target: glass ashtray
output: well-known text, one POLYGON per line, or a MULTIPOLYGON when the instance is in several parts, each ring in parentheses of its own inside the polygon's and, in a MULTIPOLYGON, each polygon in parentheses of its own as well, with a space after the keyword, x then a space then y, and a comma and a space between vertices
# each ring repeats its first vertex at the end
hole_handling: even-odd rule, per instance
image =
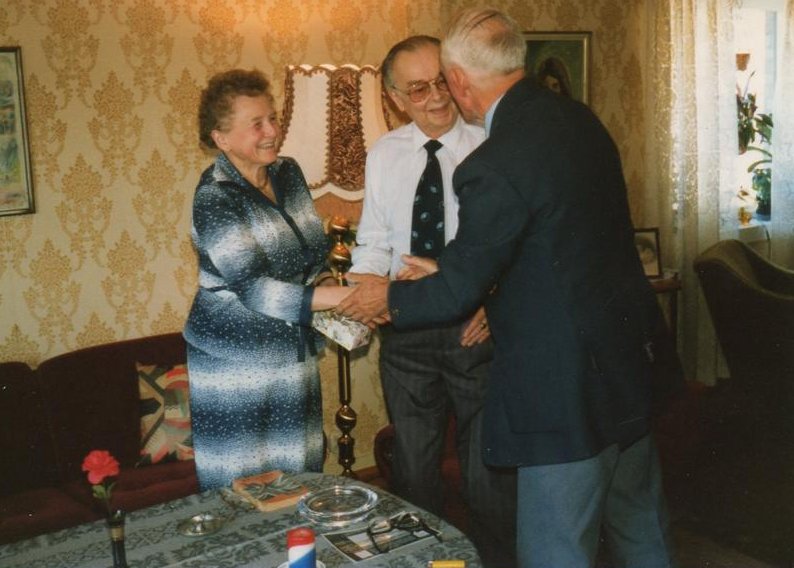
POLYGON ((225 519, 206 513, 202 513, 191 517, 180 522, 177 527, 178 532, 185 536, 203 536, 211 534, 218 531, 224 523, 225 519))
POLYGON ((314 523, 334 527, 345 525, 363 520, 374 508, 378 500, 378 495, 374 491, 357 485, 335 486, 310 492, 303 496, 298 504, 298 511, 306 518, 314 523))

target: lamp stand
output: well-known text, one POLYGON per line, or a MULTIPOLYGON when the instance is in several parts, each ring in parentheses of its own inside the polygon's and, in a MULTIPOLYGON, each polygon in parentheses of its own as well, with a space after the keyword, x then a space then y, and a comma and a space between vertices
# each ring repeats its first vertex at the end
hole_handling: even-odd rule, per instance
MULTIPOLYGON (((355 461, 354 450, 355 440, 350 434, 357 422, 357 414, 350 404, 352 397, 350 363, 350 351, 337 344, 338 372, 338 389, 340 406, 336 413, 336 424, 342 434, 338 439, 339 458, 338 463, 343 467, 342 476, 358 478, 351 468, 355 461)), ((351 256, 350 252, 343 242, 343 237, 349 230, 349 223, 346 219, 339 217, 333 217, 330 222, 329 231, 333 237, 335 242, 329 255, 329 260, 335 272, 335 276, 340 286, 347 286, 345 275, 351 264, 351 256)))

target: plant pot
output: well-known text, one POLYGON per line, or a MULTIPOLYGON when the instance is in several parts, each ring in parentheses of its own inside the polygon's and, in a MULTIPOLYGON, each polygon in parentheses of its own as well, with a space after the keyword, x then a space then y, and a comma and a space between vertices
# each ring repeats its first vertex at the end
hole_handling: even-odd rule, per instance
POLYGON ((771 204, 768 200, 763 202, 759 201, 758 206, 756 210, 755 216, 758 220, 767 221, 771 220, 771 204))
POLYGON ((770 168, 755 168, 753 171, 752 185, 757 197, 757 204, 756 217, 762 220, 769 220, 771 215, 771 191, 772 181, 770 168))

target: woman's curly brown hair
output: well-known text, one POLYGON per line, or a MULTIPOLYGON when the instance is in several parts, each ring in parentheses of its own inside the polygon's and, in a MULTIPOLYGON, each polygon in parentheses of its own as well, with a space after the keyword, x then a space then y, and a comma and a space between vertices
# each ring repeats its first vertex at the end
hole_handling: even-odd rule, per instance
POLYGON ((247 96, 252 97, 265 96, 273 102, 269 81, 263 73, 255 69, 248 71, 240 69, 233 69, 213 75, 210 79, 207 86, 201 93, 198 116, 199 136, 201 143, 210 149, 218 149, 210 134, 214 130, 224 128, 233 111, 233 103, 235 98, 239 96, 247 96))

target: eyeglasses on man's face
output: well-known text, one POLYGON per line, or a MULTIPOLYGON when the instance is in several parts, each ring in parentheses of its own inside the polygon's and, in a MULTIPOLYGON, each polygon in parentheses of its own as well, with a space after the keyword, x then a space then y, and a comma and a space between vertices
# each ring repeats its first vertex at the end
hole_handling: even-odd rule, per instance
POLYGON ((413 103, 420 103, 425 101, 431 94, 431 90, 433 86, 440 92, 445 93, 449 93, 449 87, 443 75, 439 75, 437 78, 431 81, 415 81, 410 83, 407 89, 403 90, 394 86, 393 89, 408 96, 413 103))
POLYGON ((433 536, 441 543, 441 531, 430 527, 416 512, 402 511, 387 518, 377 518, 372 520, 367 529, 367 533, 373 545, 378 552, 384 553, 391 549, 392 543, 392 539, 384 535, 396 529, 414 534, 421 531, 425 532, 433 536))

